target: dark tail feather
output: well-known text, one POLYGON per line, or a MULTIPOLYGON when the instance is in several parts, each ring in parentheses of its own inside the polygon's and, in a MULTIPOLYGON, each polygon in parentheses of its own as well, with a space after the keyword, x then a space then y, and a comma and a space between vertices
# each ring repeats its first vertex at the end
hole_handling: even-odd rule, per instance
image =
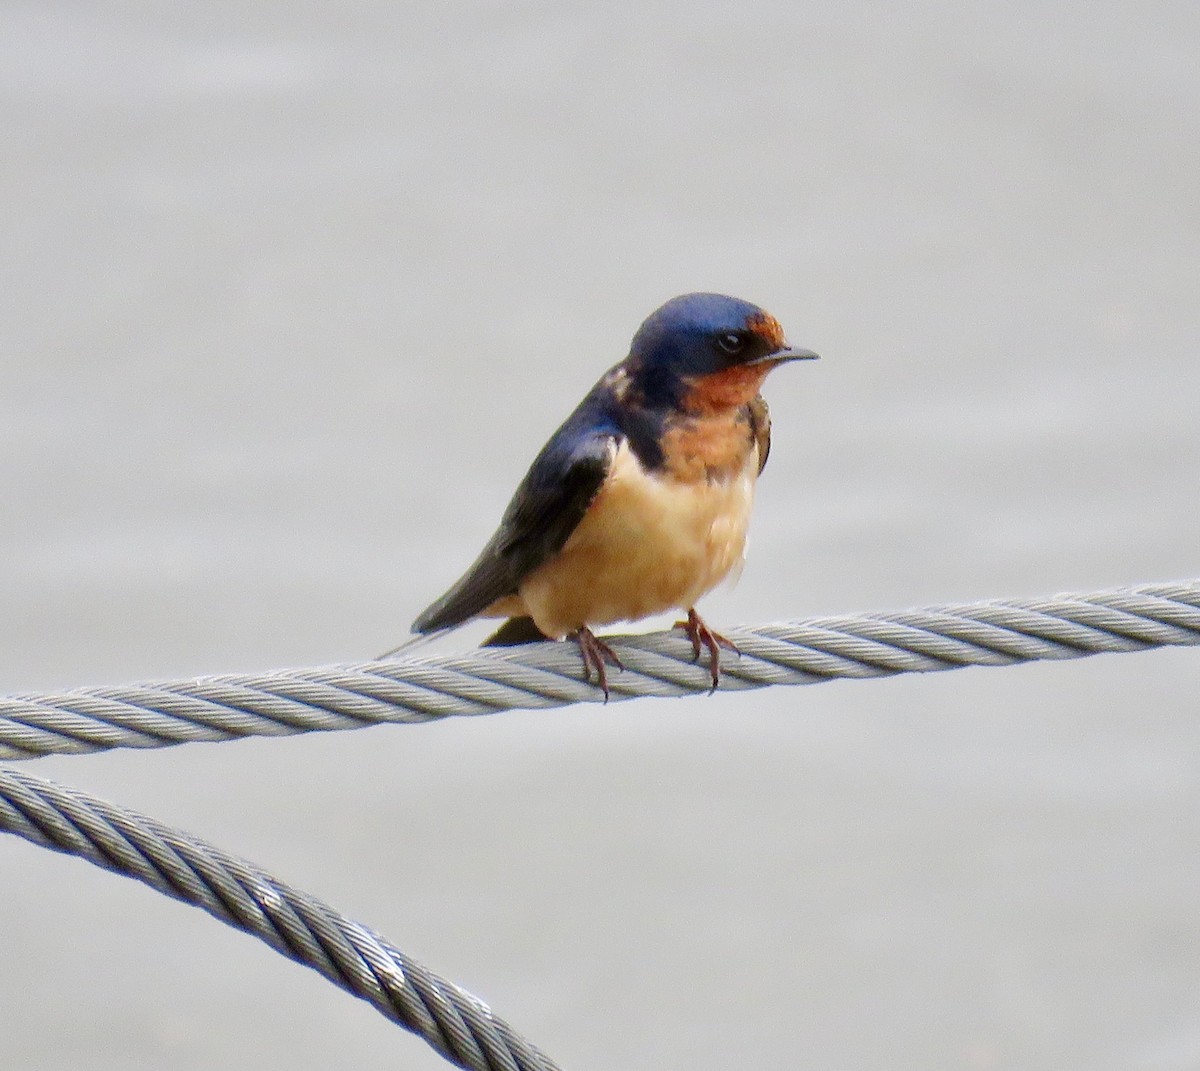
POLYGON ((385 659, 397 654, 426 644, 440 637, 451 629, 446 628, 411 636, 403 642, 380 655, 376 656, 377 660, 385 659))
POLYGON ((550 639, 539 630, 531 617, 527 616, 509 618, 500 628, 480 645, 485 647, 494 646, 514 646, 550 639))

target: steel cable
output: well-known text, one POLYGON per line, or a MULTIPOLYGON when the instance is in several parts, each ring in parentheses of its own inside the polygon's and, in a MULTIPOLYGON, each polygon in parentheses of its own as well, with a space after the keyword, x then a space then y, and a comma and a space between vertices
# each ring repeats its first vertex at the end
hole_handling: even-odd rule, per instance
MULTIPOLYGON (((214 741, 411 722, 519 708, 548 708, 603 699, 600 689, 584 680, 573 643, 537 643, 521 647, 480 649, 458 654, 410 657, 255 674, 212 676, 154 684, 91 688, 0 698, 0 759, 26 759, 54 753, 82 753, 120 747, 154 748, 192 741, 214 741)), ((993 666, 1164 646, 1200 644, 1200 579, 1046 598, 1001 600, 895 612, 818 618, 727 630, 741 653, 722 658, 722 691, 952 669, 972 665, 993 666)), ((607 638, 626 668, 608 675, 613 700, 701 693, 710 689, 708 668, 694 660, 691 646, 679 631, 607 638)))
POLYGON ((422 1038, 449 1061, 472 1071, 555 1071, 557 1065, 496 1016, 481 1000, 415 962, 380 935, 350 920, 317 899, 286 885, 257 867, 199 839, 66 786, 0 764, 0 829, 47 848, 78 856, 102 868, 134 878, 164 894, 201 908, 221 921, 259 938, 280 954, 312 968, 339 987, 370 1003, 381 1013, 422 1038))
MULTIPOLYGON (((67 787, 0 765, 0 830, 138 880, 259 938, 280 953, 317 971, 419 1036, 450 1061, 476 1071, 551 1071, 557 1066, 473 996, 415 963, 384 938, 249 864, 195 838, 67 787)), ((577 654, 571 645, 544 643, 515 648, 192 680, 0 698, 0 757, 13 758, 304 732, 598 701, 602 693, 582 678, 577 654)), ((742 689, 1015 663, 1200 643, 1200 580, 1037 599, 1003 600, 898 612, 819 618, 732 630, 741 654, 723 660, 722 689, 742 689)), ((690 644, 678 633, 610 638, 626 668, 609 676, 614 699, 707 692, 710 672, 694 661, 690 644)))

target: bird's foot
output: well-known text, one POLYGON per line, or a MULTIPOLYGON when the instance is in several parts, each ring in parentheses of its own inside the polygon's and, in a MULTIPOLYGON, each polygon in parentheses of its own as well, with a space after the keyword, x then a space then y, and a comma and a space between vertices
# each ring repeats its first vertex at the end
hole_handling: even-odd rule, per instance
POLYGON ((586 625, 571 634, 578 646, 583 663, 585 681, 592 681, 592 670, 595 669, 598 686, 603 690, 606 704, 610 696, 607 675, 607 665, 611 664, 620 670, 624 669, 622 662, 609 645, 597 637, 586 625))
POLYGON ((674 627, 683 629, 693 647, 695 661, 699 661, 702 646, 710 653, 711 691, 717 690, 720 677, 720 651, 722 647, 736 654, 740 653, 736 645, 726 637, 710 629, 692 607, 686 620, 676 622, 674 627))

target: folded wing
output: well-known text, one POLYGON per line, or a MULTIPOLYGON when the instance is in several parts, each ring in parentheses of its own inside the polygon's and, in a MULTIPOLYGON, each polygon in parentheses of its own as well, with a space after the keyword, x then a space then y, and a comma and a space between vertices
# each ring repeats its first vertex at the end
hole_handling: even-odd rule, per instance
POLYGON ((575 418, 562 427, 539 454, 514 495, 497 530, 469 570, 438 600, 420 614, 411 627, 414 633, 428 633, 454 627, 487 610, 497 600, 516 593, 523 578, 563 547, 602 485, 612 465, 620 436, 613 428, 581 428, 575 418))

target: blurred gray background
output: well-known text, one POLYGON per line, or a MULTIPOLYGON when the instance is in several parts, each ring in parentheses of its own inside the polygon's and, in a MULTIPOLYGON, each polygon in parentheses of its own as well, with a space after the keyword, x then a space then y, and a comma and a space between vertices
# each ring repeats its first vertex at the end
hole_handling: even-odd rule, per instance
MULTIPOLYGON (((761 302, 825 361, 783 370, 768 384, 776 431, 743 580, 701 607, 719 625, 1196 576, 1199 562, 1200 7, 1184 2, 824 4, 391 4, 4 4, 0 9, 3 234, 0 334, 0 687, 7 692, 362 659, 388 647, 476 554, 536 449, 663 299, 711 288, 761 302)), ((1200 1068, 1200 653, 1183 650, 1020 668, 455 721, 431 726, 41 761, 28 767, 194 831, 325 898, 482 997, 568 1068, 1121 1069, 1200 1068)), ((5 1068, 441 1068, 444 1062, 360 1003, 204 915, 85 864, 0 837, 0 1023, 5 1068)))

